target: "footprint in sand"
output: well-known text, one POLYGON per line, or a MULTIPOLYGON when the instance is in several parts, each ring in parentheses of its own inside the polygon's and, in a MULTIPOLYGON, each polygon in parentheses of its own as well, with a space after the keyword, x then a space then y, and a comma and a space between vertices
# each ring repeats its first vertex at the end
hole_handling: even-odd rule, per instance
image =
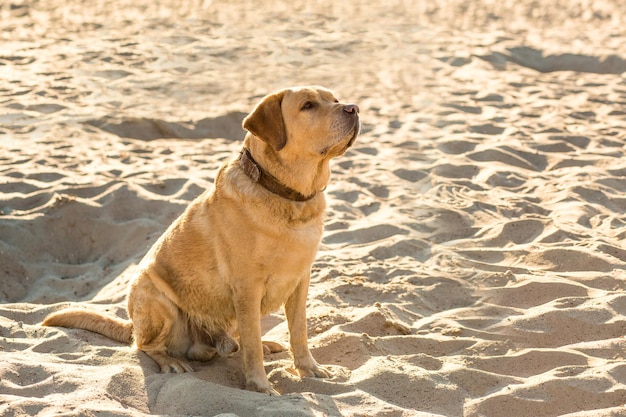
POLYGON ((39 112, 40 113, 49 114, 57 112, 66 108, 66 106, 61 105, 54 103, 43 103, 41 104, 31 105, 26 107, 25 109, 31 111, 39 112))
MULTIPOLYGON (((12 382, 9 384, 3 385, 3 394, 24 397, 32 397, 37 398, 41 397, 41 384, 45 384, 46 380, 50 378, 51 369, 47 368, 35 363, 22 363, 20 366, 20 373, 12 372, 10 368, 6 368, 0 373, 0 377, 4 380, 12 382), (20 376, 25 374, 29 376, 26 383, 25 379, 20 376)), ((55 381, 55 391, 66 394, 75 391, 80 387, 80 383, 68 379, 58 378, 58 381, 55 381)))
POLYGON ((383 260, 401 257, 406 257, 411 258, 420 262, 424 262, 430 258, 432 254, 429 242, 416 239, 410 239, 406 238, 399 241, 388 244, 381 243, 374 249, 370 251, 370 255, 379 260, 383 260))
POLYGON ((39 172, 27 175, 26 178, 35 180, 47 183, 52 183, 58 181, 66 176, 58 172, 39 172))
POLYGON ((94 73, 94 77, 104 78, 112 81, 117 80, 133 75, 133 73, 123 70, 105 70, 101 71, 98 71, 94 73))
POLYGON ((586 136, 568 135, 567 136, 561 135, 553 135, 548 138, 553 141, 564 142, 574 146, 581 149, 586 149, 591 142, 590 138, 586 136))
POLYGON ((568 366, 579 366, 588 364, 588 357, 582 354, 571 352, 563 352, 532 349, 528 349, 508 356, 477 358, 472 361, 472 365, 481 370, 492 373, 526 378, 531 376, 538 375, 556 368, 568 366))
POLYGON ((464 140, 452 140, 443 142, 437 144, 437 148, 443 152, 450 154, 463 154, 474 150, 478 143, 476 142, 464 140))
POLYGON ((513 307, 525 309, 546 304, 562 298, 579 297, 586 297, 589 293, 587 287, 580 284, 569 282, 543 282, 534 281, 530 282, 525 282, 512 286, 507 287, 490 289, 483 292, 484 297, 491 303, 502 306, 513 307))
POLYGON ((324 244, 343 244, 347 243, 352 244, 366 244, 386 239, 396 235, 405 235, 409 233, 408 230, 389 224, 378 224, 373 226, 347 231, 343 231, 327 235, 324 238, 324 244))
POLYGON ((544 73, 559 71, 574 71, 586 73, 609 74, 621 74, 626 71, 626 60, 620 56, 616 55, 609 55, 602 57, 588 55, 568 53, 549 55, 545 55, 541 50, 525 46, 520 46, 508 48, 509 54, 507 58, 518 64, 535 70, 544 73))
MULTIPOLYGON (((29 275, 27 270, 13 253, 10 248, 4 248, 4 244, 0 243, 0 302, 17 302, 27 295, 29 288, 31 284, 27 278, 29 275)), ((5 236, 8 231, 0 224, 0 235, 5 236)))
POLYGON ((403 168, 398 169, 392 172, 398 177, 404 180, 412 182, 417 182, 424 178, 428 176, 428 172, 421 170, 411 170, 403 168))
POLYGON ((483 134, 488 135, 498 135, 502 134, 506 128, 489 123, 486 124, 476 125, 469 126, 469 131, 473 133, 483 134))
POLYGON ((158 119, 138 118, 120 118, 106 117, 88 121, 87 124, 120 137, 150 141, 151 140, 166 138, 198 139, 207 138, 222 138, 236 140, 242 139, 245 133, 240 125, 247 113, 237 112, 232 112, 213 118, 207 118, 194 122, 170 122, 158 119))
POLYGON ((483 241, 486 246, 499 248, 504 247, 509 243, 520 244, 530 243, 540 236, 544 231, 548 223, 546 220, 532 219, 523 219, 521 220, 514 220, 505 222, 505 223, 483 231, 477 235, 478 239, 483 241))
POLYGON ((475 161, 486 162, 497 162, 518 167, 529 170, 538 171, 543 171, 547 165, 547 160, 546 156, 540 154, 516 150, 507 146, 501 146, 503 147, 489 149, 472 153, 467 155, 468 158, 475 161))
POLYGON ((170 178, 161 180, 155 183, 143 184, 142 187, 152 193, 157 194, 163 196, 171 196, 176 194, 183 189, 188 180, 184 178, 170 178))

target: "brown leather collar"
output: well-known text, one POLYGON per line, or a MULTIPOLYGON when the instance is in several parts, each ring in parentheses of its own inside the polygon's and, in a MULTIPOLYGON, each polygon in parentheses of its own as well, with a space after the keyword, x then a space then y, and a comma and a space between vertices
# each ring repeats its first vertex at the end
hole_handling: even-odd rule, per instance
POLYGON ((256 162, 247 148, 244 148, 240 153, 239 164, 248 177, 254 182, 259 184, 269 191, 283 198, 294 201, 301 202, 308 201, 317 195, 317 191, 310 195, 306 196, 295 190, 283 184, 277 179, 265 170, 256 162))

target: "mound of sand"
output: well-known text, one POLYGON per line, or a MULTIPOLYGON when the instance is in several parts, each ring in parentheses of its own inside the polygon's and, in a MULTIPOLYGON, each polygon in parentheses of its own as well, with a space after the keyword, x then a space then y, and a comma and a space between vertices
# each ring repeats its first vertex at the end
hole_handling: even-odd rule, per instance
MULTIPOLYGON (((408 2, 400 0, 371 5, 355 1, 290 2, 204 1, 99 1, 88 8, 79 0, 18 0, 0 6, 0 317, 0 414, 8 416, 111 416, 235 414, 241 416, 617 416, 626 414, 626 248, 626 116, 626 36, 623 31, 626 8, 621 2, 558 1, 543 5, 529 0, 408 2), (211 186, 217 167, 241 149, 241 119, 266 92, 297 84, 321 84, 334 89, 342 100, 359 104, 364 125, 355 147, 334 163, 325 236, 314 268, 308 306, 310 343, 314 356, 335 373, 328 381, 294 377, 288 353, 266 356, 269 379, 283 396, 271 397, 242 390, 243 377, 238 356, 193 365, 198 372, 164 376, 146 355, 87 331, 40 327, 43 316, 72 302, 124 316, 126 286, 139 259, 192 198, 211 186)), ((267 338, 287 342, 287 327, 281 311, 262 321, 267 338)))

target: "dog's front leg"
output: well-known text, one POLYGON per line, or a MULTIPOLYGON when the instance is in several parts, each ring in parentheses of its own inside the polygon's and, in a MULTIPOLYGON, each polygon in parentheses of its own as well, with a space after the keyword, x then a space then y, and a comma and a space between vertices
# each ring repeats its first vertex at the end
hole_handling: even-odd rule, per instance
POLYGON ((263 347, 261 339, 261 291, 249 288, 241 289, 236 296, 235 306, 237 317, 243 361, 243 366, 246 383, 246 389, 272 395, 280 395, 270 385, 265 372, 263 364, 263 347))
POLYGON ((300 377, 314 377, 325 378, 330 376, 329 372, 318 364, 313 357, 309 350, 308 345, 306 314, 306 302, 310 279, 310 275, 307 273, 296 288, 285 304, 285 310, 290 336, 290 345, 294 360, 294 365, 300 377))

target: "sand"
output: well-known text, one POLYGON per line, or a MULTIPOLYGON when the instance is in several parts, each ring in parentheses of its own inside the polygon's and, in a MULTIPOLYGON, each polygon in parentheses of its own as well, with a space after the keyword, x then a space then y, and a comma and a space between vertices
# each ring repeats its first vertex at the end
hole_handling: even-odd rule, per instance
MULTIPOLYGON (((98 0, 15 0, 0 4, 0 415, 5 416, 406 416, 626 416, 626 158, 626 3, 620 1, 442 0, 427 2, 302 1, 98 0), (314 356, 335 373, 329 380, 295 378, 287 352, 265 357, 269 379, 282 396, 272 397, 245 391, 239 356, 194 365, 196 373, 163 376, 147 355, 88 331, 40 327, 43 316, 72 303, 125 316, 125 289, 141 256, 190 201, 211 185, 218 167, 241 148, 241 119, 263 95, 277 88, 316 83, 334 89, 341 100, 359 104, 364 129, 353 149, 333 163, 325 234, 313 270, 308 307, 310 342, 314 356)), ((287 342, 287 328, 281 310, 263 320, 265 338, 287 342)))

